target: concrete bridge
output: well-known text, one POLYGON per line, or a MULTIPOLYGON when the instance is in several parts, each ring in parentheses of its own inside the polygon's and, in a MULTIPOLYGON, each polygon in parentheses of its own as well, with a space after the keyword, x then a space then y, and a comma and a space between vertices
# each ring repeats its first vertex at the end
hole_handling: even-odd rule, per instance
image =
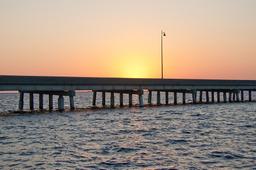
POLYGON ((43 98, 46 94, 49 98, 49 110, 53 110, 53 95, 58 95, 58 110, 64 110, 64 96, 69 96, 70 104, 70 109, 75 109, 74 101, 75 91, 78 90, 89 90, 93 91, 92 105, 96 107, 97 94, 100 93, 102 100, 102 106, 106 106, 106 93, 110 93, 110 106, 115 107, 115 99, 114 94, 116 93, 120 94, 119 101, 120 108, 123 106, 123 95, 128 93, 129 99, 129 106, 133 106, 132 99, 132 95, 137 95, 139 106, 144 107, 143 96, 145 95, 144 91, 148 91, 148 104, 152 105, 152 93, 157 92, 157 105, 161 105, 161 93, 165 93, 165 104, 177 104, 177 94, 182 93, 182 104, 185 104, 187 95, 192 95, 192 102, 195 103, 236 102, 254 101, 252 93, 256 92, 256 80, 211 80, 189 79, 146 79, 138 78, 140 79, 124 78, 100 78, 78 77, 57 77, 35 76, 0 76, 0 91, 19 91, 20 95, 19 104, 19 110, 23 110, 24 100, 24 94, 29 92, 29 98, 30 110, 34 110, 34 94, 39 94, 39 109, 43 110, 43 98), (173 94, 173 101, 170 101, 170 94, 173 94), (246 92, 248 97, 245 100, 245 94, 246 92))

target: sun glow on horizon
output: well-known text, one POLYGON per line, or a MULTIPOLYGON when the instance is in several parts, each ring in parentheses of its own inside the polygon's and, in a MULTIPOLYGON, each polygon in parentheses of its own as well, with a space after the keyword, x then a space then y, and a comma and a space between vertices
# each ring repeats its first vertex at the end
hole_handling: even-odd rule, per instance
POLYGON ((154 60, 152 60, 152 56, 149 54, 138 52, 139 53, 134 52, 136 53, 127 52, 126 50, 126 54, 122 55, 123 57, 118 59, 115 64, 117 67, 119 74, 120 77, 131 78, 153 78, 158 77, 159 72, 157 69, 159 64, 154 62, 154 60))
POLYGON ((121 74, 122 77, 133 78, 145 78, 150 77, 150 71, 147 67, 146 65, 141 65, 138 63, 134 63, 130 64, 128 63, 126 64, 122 67, 121 74))

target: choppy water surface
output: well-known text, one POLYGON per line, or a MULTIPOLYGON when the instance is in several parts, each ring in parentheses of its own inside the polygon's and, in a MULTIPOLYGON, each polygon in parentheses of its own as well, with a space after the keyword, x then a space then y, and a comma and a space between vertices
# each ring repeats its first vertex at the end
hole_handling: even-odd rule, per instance
MULTIPOLYGON (((150 168, 155 169, 167 168, 188 169, 256 169, 256 103, 238 103, 233 104, 193 105, 136 108, 88 110, 81 112, 48 113, 38 114, 28 114, 5 116, 0 116, 0 169, 72 169, 76 168, 93 169, 146 169, 150 168)), ((17 100, 17 94, 0 94, 0 106, 2 112, 11 109, 15 109, 17 100)), ((91 97, 86 94, 79 94, 76 100, 76 105, 83 106, 84 101, 91 97)))

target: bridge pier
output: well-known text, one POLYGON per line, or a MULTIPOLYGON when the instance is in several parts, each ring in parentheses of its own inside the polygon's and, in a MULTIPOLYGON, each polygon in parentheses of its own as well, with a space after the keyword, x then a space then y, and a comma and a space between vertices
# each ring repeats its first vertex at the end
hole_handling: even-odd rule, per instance
POLYGON ((233 89, 232 94, 232 102, 236 102, 236 95, 233 89))
POLYGON ((227 103, 227 92, 225 90, 223 93, 223 99, 224 103, 227 103))
POLYGON ((100 92, 102 93, 102 106, 105 107, 106 105, 106 93, 110 93, 110 107, 113 108, 115 107, 115 93, 119 94, 119 106, 122 107, 124 106, 124 94, 128 94, 128 106, 131 107, 133 106, 133 94, 139 95, 138 96, 138 98, 139 106, 142 107, 144 106, 144 91, 142 90, 112 90, 110 91, 93 91, 92 95, 92 103, 93 107, 96 107, 97 103, 97 93, 100 92))
POLYGON ((97 96, 97 92, 95 91, 93 91, 93 101, 92 104, 94 108, 96 105, 97 96))
POLYGON ((204 99, 203 92, 204 91, 200 90, 198 91, 199 95, 198 93, 199 97, 198 98, 198 103, 200 103, 200 104, 204 102, 203 99, 204 99))
POLYGON ((239 102, 240 102, 239 93, 240 92, 236 91, 236 101, 239 102))
POLYGON ((240 91, 241 95, 241 102, 244 102, 244 90, 242 90, 240 91))
POLYGON ((20 95, 19 100, 19 110, 22 111, 23 111, 24 107, 24 92, 20 91, 19 94, 20 95))
POLYGON ((192 91, 192 103, 195 104, 197 103, 197 91, 192 91))
POLYGON ((206 95, 206 103, 209 103, 209 91, 207 90, 205 91, 206 95))
POLYGON ((43 94, 41 93, 39 93, 39 110, 41 110, 42 112, 43 108, 43 94))
POLYGON ((237 94, 234 90, 233 94, 234 102, 237 102, 237 94))
POLYGON ((234 90, 233 93, 233 102, 237 102, 236 92, 234 90))
POLYGON ((229 96, 228 97, 229 102, 231 103, 235 102, 235 95, 233 90, 232 90, 228 92, 229 96))
POLYGON ((49 97, 49 111, 52 111, 53 109, 53 95, 57 95, 59 96, 58 101, 58 110, 63 111, 64 109, 64 97, 62 96, 69 96, 70 108, 72 110, 76 109, 75 108, 74 101, 75 92, 73 91, 19 91, 20 96, 19 101, 19 110, 22 111, 23 111, 24 103, 24 94, 27 93, 29 94, 29 109, 30 111, 34 111, 35 110, 34 105, 34 94, 38 94, 39 96, 39 110, 42 111, 44 110, 44 95, 48 95, 49 97))
POLYGON ((212 103, 215 103, 215 94, 213 90, 212 91, 212 103))
POLYGON ((232 102, 232 92, 230 90, 228 93, 229 95, 229 99, 228 99, 231 104, 232 102))
POLYGON ((63 110, 64 112, 64 99, 63 95, 59 95, 58 100, 58 110, 62 112, 63 110))
POLYGON ((34 98, 33 93, 29 93, 29 98, 30 110, 33 111, 34 109, 34 98))
POLYGON ((220 103, 220 93, 221 92, 217 91, 217 103, 220 103))
POLYGON ((233 92, 235 93, 235 101, 238 102, 239 102, 239 98, 238 93, 237 91, 233 92))
POLYGON ((129 94, 129 107, 132 107, 133 102, 132 99, 133 101, 132 96, 133 98, 131 91, 129 94))
POLYGON ((235 94, 233 90, 232 92, 232 102, 235 102, 236 100, 235 94))
POLYGON ((203 93, 201 89, 199 92, 199 102, 202 103, 203 101, 203 93))
POLYGON ((161 104, 161 95, 160 91, 157 91, 157 105, 160 106, 161 104))
POLYGON ((52 111, 53 109, 53 94, 49 94, 49 111, 52 111))
POLYGON ((176 105, 177 105, 177 91, 174 91, 173 93, 174 97, 173 95, 174 99, 174 100, 173 104, 176 105))
POLYGON ((114 92, 111 92, 110 98, 110 102, 111 108, 114 108, 115 107, 115 103, 114 92))
POLYGON ((74 100, 74 96, 69 96, 70 106, 70 110, 75 110, 74 100))
POLYGON ((75 91, 69 91, 68 95, 69 97, 70 109, 71 111, 75 110, 75 105, 74 101, 75 91))
POLYGON ((248 92, 249 94, 248 95, 249 99, 248 99, 250 103, 252 100, 252 91, 250 89, 248 92))
POLYGON ((165 104, 168 105, 169 103, 169 92, 167 91, 165 91, 165 104))
POLYGON ((186 91, 182 92, 182 104, 186 104, 186 92, 184 92, 186 91))
POLYGON ((139 105, 140 107, 144 107, 143 97, 143 93, 139 93, 139 105))
POLYGON ((120 98, 120 107, 123 107, 124 106, 123 101, 123 93, 122 92, 118 95, 120 95, 119 100, 120 98))
POLYGON ((151 105, 152 105, 152 91, 150 89, 148 92, 148 104, 151 105))
POLYGON ((236 102, 236 94, 234 90, 233 93, 233 102, 236 102))
POLYGON ((105 107, 106 103, 106 92, 104 91, 102 91, 102 106, 105 107))

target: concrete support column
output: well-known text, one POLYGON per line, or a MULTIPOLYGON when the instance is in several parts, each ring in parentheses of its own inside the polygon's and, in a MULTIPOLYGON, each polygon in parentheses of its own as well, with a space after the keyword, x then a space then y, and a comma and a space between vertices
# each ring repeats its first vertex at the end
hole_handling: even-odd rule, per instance
POLYGON ((223 100, 225 104, 227 101, 227 95, 226 97, 227 92, 223 92, 223 100))
POLYGON ((233 90, 232 95, 232 99, 234 103, 236 100, 235 92, 233 90))
POLYGON ((106 92, 104 90, 102 93, 102 106, 104 107, 106 104, 106 92))
POLYGON ((183 94, 183 104, 186 104, 186 92, 181 93, 183 94))
POLYGON ((139 92, 138 96, 139 94, 139 105, 140 107, 144 107, 144 102, 143 95, 143 91, 139 92))
POLYGON ((211 92, 211 98, 212 96, 211 100, 212 98, 211 102, 214 103, 215 101, 215 94, 213 90, 211 92))
POLYGON ((233 101, 236 102, 236 92, 233 92, 233 101))
POLYGON ((21 92, 20 90, 19 95, 20 93, 19 102, 19 110, 22 111, 24 107, 24 92, 21 92))
POLYGON ((197 102, 197 91, 192 91, 192 100, 193 104, 196 104, 197 102))
POLYGON ((75 110, 74 97, 75 96, 71 95, 69 96, 70 106, 70 110, 75 110))
POLYGON ((221 92, 217 91, 217 102, 220 103, 220 93, 221 92))
POLYGON ((93 91, 93 101, 92 105, 95 106, 96 106, 96 104, 97 92, 95 91, 93 91))
POLYGON ((244 102, 244 90, 239 91, 241 92, 241 102, 244 102))
POLYGON ((132 101, 132 93, 129 93, 129 107, 132 107, 133 102, 132 101))
POLYGON ((199 92, 199 102, 202 103, 203 101, 203 94, 201 89, 199 92))
POLYGON ((209 103, 209 91, 206 91, 206 103, 209 103))
POLYGON ((249 95, 248 93, 249 101, 250 103, 252 100, 252 91, 250 90, 248 91, 249 95))
POLYGON ((39 109, 42 110, 43 110, 43 94, 41 92, 39 95, 39 109))
POLYGON ((165 104, 168 105, 169 103, 169 92, 167 90, 165 93, 165 104))
POLYGON ((148 92, 148 104, 151 105, 152 105, 152 91, 150 89, 148 92))
POLYGON ((34 100, 33 93, 29 93, 29 97, 30 109, 31 111, 34 110, 34 100))
POLYGON ((120 98, 120 107, 123 107, 124 106, 123 101, 123 93, 118 94, 120 95, 119 100, 120 98))
POLYGON ((111 108, 114 108, 115 104, 114 96, 114 92, 111 92, 110 101, 111 108))
POLYGON ((52 111, 53 109, 53 95, 51 94, 49 94, 49 111, 52 111))
POLYGON ((240 101, 239 96, 239 92, 238 91, 234 92, 236 93, 236 101, 239 102, 240 101))
POLYGON ((161 95, 160 91, 157 91, 157 105, 161 105, 161 95))
POLYGON ((60 111, 64 111, 64 99, 63 95, 59 95, 58 100, 58 110, 60 111))
POLYGON ((231 104, 232 100, 232 93, 233 92, 229 91, 229 98, 228 100, 231 104))
POLYGON ((174 98, 174 105, 177 105, 177 92, 175 91, 173 92, 174 98))

